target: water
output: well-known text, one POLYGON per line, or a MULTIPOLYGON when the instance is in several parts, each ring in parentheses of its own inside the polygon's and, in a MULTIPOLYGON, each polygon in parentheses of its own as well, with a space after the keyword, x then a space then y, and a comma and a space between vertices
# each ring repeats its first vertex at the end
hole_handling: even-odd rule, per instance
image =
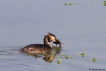
MULTIPOLYGON (((51 71, 70 71, 68 70, 76 71, 80 71, 78 70, 85 71, 93 71, 94 68, 95 69, 105 69, 101 71, 106 71, 106 59, 105 54, 106 46, 105 41, 106 43, 106 26, 105 22, 106 16, 105 17, 106 7, 102 4, 100 4, 104 1, 99 0, 93 1, 92 0, 90 5, 90 1, 84 0, 75 0, 77 1, 73 0, 50 1, 51 0, 43 1, 39 1, 19 0, 15 1, 13 0, 9 1, 5 0, 1 0, 0 3, 0 71, 51 71), (60 54, 65 54, 69 56, 73 56, 73 58, 66 59, 64 58, 59 58, 63 61, 62 62, 61 64, 57 64, 57 59, 59 59, 58 56, 56 60, 56 58, 50 63, 43 60, 42 57, 35 58, 35 57, 20 53, 19 50, 24 46, 34 43, 43 43, 43 37, 48 33, 46 32, 50 32, 56 35, 58 39, 59 39, 63 42, 62 46, 62 50, 60 54), (71 2, 75 2, 78 4, 69 6, 70 5, 64 6, 64 3, 69 3, 71 2), (97 61, 95 62, 90 61, 90 57, 91 58, 93 57, 97 58, 97 61), (84 57, 78 56, 78 54, 82 54, 80 53, 84 53, 87 55, 84 57), (91 69, 93 69, 92 70, 88 70, 91 69)), ((95 71, 99 71, 101 70, 97 70, 95 71)))

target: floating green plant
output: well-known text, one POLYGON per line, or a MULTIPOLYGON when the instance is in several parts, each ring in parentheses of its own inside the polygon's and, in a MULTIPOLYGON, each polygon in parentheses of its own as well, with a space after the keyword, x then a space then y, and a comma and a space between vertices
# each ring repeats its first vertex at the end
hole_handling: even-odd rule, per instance
POLYGON ((58 65, 59 64, 62 63, 62 60, 61 59, 69 59, 70 58, 71 59, 72 57, 68 56, 69 55, 59 54, 58 56, 56 56, 56 60, 58 65), (58 58, 59 58, 59 59, 58 58), (58 60, 57 59, 58 59, 58 60))
POLYGON ((69 56, 66 55, 65 58, 68 59, 69 59, 69 56))
MULTIPOLYGON (((63 58, 68 59, 72 59, 74 55, 70 56, 63 54, 59 54, 57 58, 56 57, 57 64, 61 64, 63 62, 62 59, 62 58, 65 59, 63 58)), ((94 58, 90 58, 90 59, 92 62, 96 62, 97 60, 97 58, 93 57, 94 58)), ((86 54, 84 53, 80 53, 82 54, 78 54, 79 56, 84 57, 85 57, 86 54)))
POLYGON ((72 5, 72 3, 69 3, 69 5, 72 5))
POLYGON ((68 59, 69 59, 69 56, 68 55, 64 55, 63 58, 68 59))
POLYGON ((94 58, 90 58, 90 59, 92 62, 96 62, 97 60, 97 58, 93 57, 94 58))
POLYGON ((106 0, 104 2, 104 6, 106 6, 106 0))
POLYGON ((65 5, 69 5, 65 3, 64 5, 67 6, 65 5))
POLYGON ((84 57, 86 54, 84 53, 82 53, 77 55, 84 57))
POLYGON ((60 56, 60 58, 62 58, 69 59, 70 57, 70 56, 62 54, 58 56, 60 56))
POLYGON ((63 60, 59 59, 57 60, 57 64, 59 64, 63 62, 61 61, 63 60))

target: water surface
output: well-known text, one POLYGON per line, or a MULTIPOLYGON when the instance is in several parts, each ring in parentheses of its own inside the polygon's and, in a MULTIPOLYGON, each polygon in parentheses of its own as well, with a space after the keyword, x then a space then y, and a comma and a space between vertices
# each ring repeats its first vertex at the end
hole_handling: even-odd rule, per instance
POLYGON ((102 4, 101 4, 104 0, 103 1, 99 0, 94 1, 82 0, 67 0, 55 1, 57 0, 49 1, 50 0, 44 1, 39 1, 19 0, 16 1, 12 0, 11 1, 5 0, 1 0, 0 3, 0 71, 50 71, 71 71, 69 70, 77 71, 81 70, 82 71, 90 71, 89 68, 96 69, 105 69, 104 71, 106 70, 106 59, 105 54, 106 46, 105 41, 106 43, 106 15, 105 17, 106 7, 102 4), (61 64, 57 64, 57 59, 56 58, 50 63, 43 60, 42 57, 36 58, 20 53, 19 50, 24 46, 34 43, 43 43, 43 37, 48 33, 46 32, 50 32, 56 35, 58 39, 59 39, 63 42, 61 54, 65 54, 69 56, 70 56, 74 55, 72 59, 68 59, 60 58, 63 62, 61 64), (64 6, 64 3, 70 3, 70 2, 74 3, 74 2, 78 3, 75 5, 70 5, 64 6), (97 59, 96 63, 89 60, 91 58, 93 57, 97 58, 97 59), (87 53, 85 57, 78 56, 78 54, 83 53, 87 53), (91 4, 88 3, 91 2, 91 4))

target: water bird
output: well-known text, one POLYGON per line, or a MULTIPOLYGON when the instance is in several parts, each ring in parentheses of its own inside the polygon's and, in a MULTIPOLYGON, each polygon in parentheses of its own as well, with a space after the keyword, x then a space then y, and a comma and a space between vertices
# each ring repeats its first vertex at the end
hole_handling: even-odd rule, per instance
POLYGON ((49 52, 52 48, 52 47, 49 42, 54 42, 55 44, 59 44, 60 47, 61 45, 61 44, 59 40, 58 40, 54 34, 50 33, 48 33, 48 34, 44 36, 43 43, 44 44, 30 44, 26 46, 21 49, 20 48, 20 52, 26 53, 29 54, 44 54, 42 53, 49 52))

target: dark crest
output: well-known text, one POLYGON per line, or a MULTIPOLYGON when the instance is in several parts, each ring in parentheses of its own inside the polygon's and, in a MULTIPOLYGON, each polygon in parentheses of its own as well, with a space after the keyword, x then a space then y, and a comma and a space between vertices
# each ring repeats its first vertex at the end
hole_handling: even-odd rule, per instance
POLYGON ((45 43, 46 45, 48 40, 46 35, 44 35, 44 40, 43 38, 44 45, 45 43))

